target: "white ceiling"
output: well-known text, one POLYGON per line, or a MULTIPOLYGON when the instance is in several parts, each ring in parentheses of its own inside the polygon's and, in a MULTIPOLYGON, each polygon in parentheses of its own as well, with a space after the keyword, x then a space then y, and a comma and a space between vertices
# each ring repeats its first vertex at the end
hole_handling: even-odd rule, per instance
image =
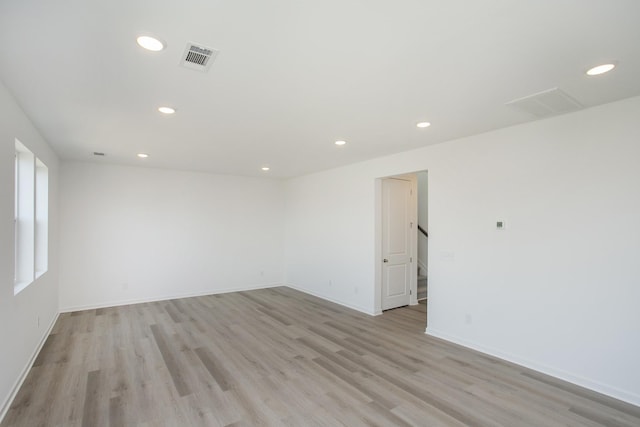
POLYGON ((0 5, 0 77, 61 158, 245 175, 265 176, 260 166, 271 165, 269 176, 291 177, 533 120, 531 116, 504 105, 508 101, 557 86, 588 107, 640 94, 640 2, 636 0, 401 0, 391 1, 315 0, 186 0, 178 1, 106 0, 1 0, 0 5), (208 74, 179 67, 180 56, 189 40, 221 50, 208 74), (167 48, 158 54, 142 50, 134 40, 139 33, 151 33, 167 42, 167 48), (586 68, 612 60, 620 62, 614 72, 598 77, 586 77, 586 68), (155 110, 159 105, 173 105, 179 112, 167 118, 155 110), (431 121, 431 128, 416 129, 416 121, 431 121), (332 143, 339 138, 349 142, 341 149, 332 143), (151 154, 146 160, 136 158, 138 151, 151 154), (94 150, 107 153, 103 159, 92 156, 94 150))

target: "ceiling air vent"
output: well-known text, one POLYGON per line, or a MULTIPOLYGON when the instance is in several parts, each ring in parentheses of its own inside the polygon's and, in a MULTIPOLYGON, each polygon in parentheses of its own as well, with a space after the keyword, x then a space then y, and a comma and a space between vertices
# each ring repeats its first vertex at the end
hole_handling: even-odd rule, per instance
POLYGON ((583 108, 583 105, 569 95, 558 88, 553 88, 505 103, 510 106, 540 118, 576 111, 583 108))
POLYGON ((180 63, 183 67, 203 72, 207 72, 219 52, 217 50, 192 43, 188 43, 182 56, 181 62, 180 63))

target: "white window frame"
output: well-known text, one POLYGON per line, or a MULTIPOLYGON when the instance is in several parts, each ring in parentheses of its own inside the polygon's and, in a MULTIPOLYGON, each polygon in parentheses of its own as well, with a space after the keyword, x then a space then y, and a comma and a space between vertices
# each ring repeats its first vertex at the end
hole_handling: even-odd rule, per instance
POLYGON ((14 295, 16 295, 27 287, 48 270, 48 167, 16 138, 15 147, 14 223, 15 255, 14 272, 14 295))

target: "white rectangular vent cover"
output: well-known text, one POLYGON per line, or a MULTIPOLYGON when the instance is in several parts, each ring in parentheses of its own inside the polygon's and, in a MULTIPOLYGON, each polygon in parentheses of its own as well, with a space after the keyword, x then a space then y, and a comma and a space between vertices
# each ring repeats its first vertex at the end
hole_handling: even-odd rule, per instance
POLYGON ((192 43, 187 43, 187 45, 181 59, 180 65, 187 68, 203 72, 207 72, 215 59, 219 51, 217 50, 192 43))
POLYGON ((571 112, 584 108, 579 102, 558 88, 553 88, 538 93, 514 100, 505 104, 540 118, 571 112))

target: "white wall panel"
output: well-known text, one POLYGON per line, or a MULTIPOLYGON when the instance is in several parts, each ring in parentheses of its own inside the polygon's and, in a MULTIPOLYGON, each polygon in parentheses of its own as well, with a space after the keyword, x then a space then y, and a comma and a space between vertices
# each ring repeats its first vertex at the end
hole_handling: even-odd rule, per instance
POLYGON ((135 302, 237 290, 281 284, 283 280, 283 189, 281 181, 166 170, 71 162, 63 162, 61 170, 61 247, 60 306, 62 311, 135 302))
MULTIPOLYGON (((30 367, 36 352, 46 337, 49 327, 56 317, 58 310, 58 264, 57 241, 58 165, 57 157, 3 85, 0 82, 0 344, 0 420, 12 394, 30 367), (18 294, 14 295, 14 265, 15 260, 14 221, 14 158, 16 137, 48 166, 49 235, 48 244, 48 271, 41 275, 18 294)), ((40 266, 44 262, 40 259, 40 266)))

